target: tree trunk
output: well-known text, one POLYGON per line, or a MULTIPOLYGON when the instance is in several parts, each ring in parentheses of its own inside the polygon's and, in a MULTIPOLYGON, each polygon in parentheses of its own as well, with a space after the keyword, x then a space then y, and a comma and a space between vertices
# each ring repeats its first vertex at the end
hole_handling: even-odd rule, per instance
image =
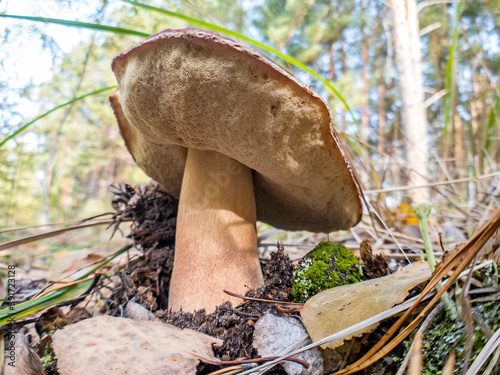
MULTIPOLYGON (((416 0, 390 0, 393 22, 393 30, 396 64, 399 75, 399 82, 403 104, 402 111, 403 138, 407 149, 407 160, 411 169, 408 174, 410 185, 424 185, 428 183, 428 173, 427 164, 428 160, 427 123, 426 112, 423 104, 424 100, 423 83, 421 63, 421 49, 419 37, 419 27, 416 0)), ((428 200, 429 196, 429 188, 420 188, 410 192, 415 204, 428 200)))
POLYGON ((455 165, 455 169, 454 178, 461 178, 460 173, 463 169, 463 164, 464 156, 463 147, 462 126, 462 122, 458 112, 455 111, 454 120, 454 154, 453 156, 455 160, 454 165, 455 165))
POLYGON ((363 37, 361 47, 361 76, 363 84, 362 93, 363 96, 361 108, 361 123, 360 121, 362 139, 367 142, 369 138, 369 126, 368 103, 369 99, 368 90, 369 83, 367 74, 368 64, 368 49, 369 49, 367 37, 363 31, 363 37))
POLYGON ((385 105, 386 87, 385 83, 383 70, 381 70, 378 82, 378 91, 379 99, 378 108, 379 122, 378 127, 379 125, 378 132, 378 143, 377 148, 380 153, 385 153, 386 142, 385 141, 386 137, 385 136, 385 129, 387 113, 386 112, 385 105))

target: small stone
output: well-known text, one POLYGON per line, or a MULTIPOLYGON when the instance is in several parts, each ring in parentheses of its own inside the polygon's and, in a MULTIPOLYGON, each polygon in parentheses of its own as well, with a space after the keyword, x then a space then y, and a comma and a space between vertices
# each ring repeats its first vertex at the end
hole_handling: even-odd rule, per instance
MULTIPOLYGON (((280 356, 293 347, 304 340, 308 335, 302 323, 295 317, 276 317, 267 311, 258 321, 255 325, 255 329, 253 337, 253 345, 262 357, 280 356)), ((284 361, 281 363, 288 375, 323 375, 323 359, 319 348, 314 348, 298 354, 292 357, 301 359, 311 365, 307 369, 300 364, 288 361, 284 361)))

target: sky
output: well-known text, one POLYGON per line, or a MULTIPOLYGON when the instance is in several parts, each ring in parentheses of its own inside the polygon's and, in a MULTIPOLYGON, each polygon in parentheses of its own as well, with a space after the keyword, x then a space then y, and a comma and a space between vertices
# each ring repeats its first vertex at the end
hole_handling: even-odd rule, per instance
MULTIPOLYGON (((91 37, 92 31, 57 25, 29 21, 4 18, 0 18, 0 82, 8 81, 7 102, 16 104, 16 110, 21 114, 8 119, 1 119, 10 126, 1 128, 2 133, 9 133, 22 123, 39 115, 42 110, 36 97, 29 99, 21 95, 16 89, 21 89, 31 84, 37 85, 51 80, 53 76, 54 56, 48 48, 44 48, 42 40, 33 28, 33 26, 43 29, 46 34, 55 41, 59 49, 57 56, 61 57, 73 50, 75 46, 91 37), (4 37, 8 31, 12 32, 6 43, 4 37)), ((101 5, 101 0, 90 0, 86 2, 74 2, 71 8, 64 1, 58 0, 0 0, 0 12, 11 15, 21 15, 87 21, 89 16, 95 14, 95 8, 101 5)), ((37 91, 33 90, 33 95, 37 96, 37 91)))
MULTIPOLYGON (((15 43, 2 45, 2 49, 10 54, 7 63, 7 69, 13 73, 11 77, 19 79, 20 83, 25 83, 31 80, 35 83, 40 83, 49 80, 52 76, 52 58, 50 52, 42 49, 42 42, 38 36, 29 29, 31 21, 22 21, 2 18, 0 22, 1 29, 15 25, 26 26, 16 38, 15 43)), ((54 0, 0 0, 0 9, 3 13, 15 15, 25 15, 52 18, 74 19, 75 11, 71 10, 60 1, 54 0)), ((55 40, 63 52, 67 53, 83 39, 89 35, 89 31, 54 25, 43 25, 48 34, 55 40)), ((79 12, 80 16, 85 16, 93 7, 89 6, 87 12, 79 12)))

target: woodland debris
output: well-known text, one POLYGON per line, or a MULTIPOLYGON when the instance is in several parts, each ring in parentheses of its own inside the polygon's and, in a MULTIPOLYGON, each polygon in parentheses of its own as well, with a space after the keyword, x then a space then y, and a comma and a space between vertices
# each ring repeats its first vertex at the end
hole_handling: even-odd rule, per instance
POLYGON ((116 231, 121 222, 126 219, 133 221, 130 234, 126 237, 133 239, 143 250, 144 256, 130 264, 127 271, 121 276, 123 288, 115 291, 113 299, 124 305, 131 299, 135 297, 135 301, 153 311, 159 308, 167 308, 168 301, 166 297, 168 293, 174 258, 174 246, 178 200, 167 193, 163 189, 157 182, 152 181, 143 189, 126 185, 115 187, 115 195, 112 204, 116 211, 115 219, 116 231))
POLYGON ((360 244, 360 252, 361 258, 363 262, 363 269, 364 273, 368 279, 371 279, 387 275, 389 274, 389 270, 387 261, 380 253, 374 256, 372 250, 371 241, 369 237, 366 237, 360 244))
POLYGON ((45 333, 49 334, 51 331, 62 328, 69 324, 73 324, 83 320, 91 317, 91 315, 85 308, 79 307, 73 307, 66 315, 63 311, 59 306, 54 306, 49 309, 40 316, 37 320, 35 324, 35 328, 40 337, 45 333))
MULTIPOLYGON (((283 313, 276 309, 273 304, 250 301, 245 301, 240 305, 234 307, 227 302, 217 307, 215 313, 207 314, 202 310, 195 313, 183 312, 159 311, 155 312, 159 318, 180 328, 190 328, 224 340, 223 346, 213 348, 216 356, 223 360, 234 360, 240 358, 254 358, 258 356, 256 349, 252 346, 252 337, 256 321, 267 311, 271 311, 275 316, 283 316, 283 313)), ((263 264, 264 285, 256 290, 247 291, 246 297, 263 298, 278 301, 290 302, 291 278, 293 266, 287 254, 285 254, 282 245, 278 245, 278 250, 270 254, 272 258, 263 264)))

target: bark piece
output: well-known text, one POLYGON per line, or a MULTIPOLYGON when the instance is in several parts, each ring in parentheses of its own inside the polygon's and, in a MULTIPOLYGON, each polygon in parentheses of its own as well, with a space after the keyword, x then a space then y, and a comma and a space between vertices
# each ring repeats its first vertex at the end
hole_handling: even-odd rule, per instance
POLYGON ((373 255, 370 238, 365 238, 360 245, 360 253, 363 263, 363 270, 366 275, 368 279, 371 279, 387 275, 389 274, 388 264, 385 258, 381 254, 373 255))

